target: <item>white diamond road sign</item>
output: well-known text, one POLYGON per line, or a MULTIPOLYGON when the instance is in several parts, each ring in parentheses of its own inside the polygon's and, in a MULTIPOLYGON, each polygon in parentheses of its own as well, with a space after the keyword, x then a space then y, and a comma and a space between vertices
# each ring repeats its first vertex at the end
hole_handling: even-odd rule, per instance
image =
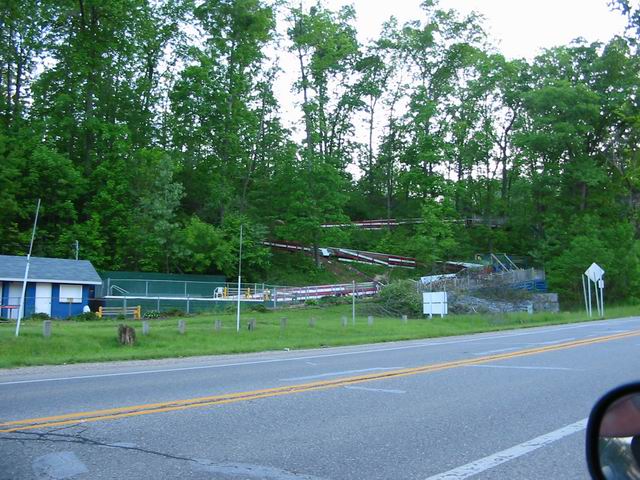
POLYGON ((602 278, 605 272, 600 266, 595 263, 591 263, 593 264, 585 271, 585 275, 592 281, 596 283, 603 279, 602 278))

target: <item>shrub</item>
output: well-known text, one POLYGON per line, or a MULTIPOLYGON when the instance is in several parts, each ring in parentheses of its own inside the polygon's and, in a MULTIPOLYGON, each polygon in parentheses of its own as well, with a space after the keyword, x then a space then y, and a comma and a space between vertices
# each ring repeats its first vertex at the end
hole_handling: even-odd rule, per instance
POLYGON ((167 317, 180 317, 188 315, 183 310, 175 308, 162 312, 162 316, 167 317))
POLYGON ((232 313, 236 312, 237 306, 238 305, 234 302, 227 302, 223 307, 222 309, 223 313, 232 313))
POLYGON ((144 318, 151 319, 157 319, 161 317, 160 312, 153 310, 148 310, 150 311, 146 311, 143 315, 144 318))
POLYGON ((379 294, 381 302, 385 309, 400 315, 403 314, 411 316, 421 315, 423 307, 421 294, 417 291, 415 282, 408 280, 401 280, 390 284, 382 289, 379 294))
POLYGON ((267 307, 263 304, 252 304, 248 307, 250 311, 256 312, 265 313, 269 311, 267 307))
POLYGON ((31 315, 24 320, 48 320, 52 318, 46 313, 42 312, 38 312, 31 315))
POLYGON ((325 296, 317 300, 316 301, 318 305, 340 305, 347 304, 352 302, 352 298, 350 297, 325 296))
POLYGON ((69 318, 70 320, 77 321, 91 321, 100 320, 96 313, 92 312, 84 312, 82 313, 77 315, 69 318))

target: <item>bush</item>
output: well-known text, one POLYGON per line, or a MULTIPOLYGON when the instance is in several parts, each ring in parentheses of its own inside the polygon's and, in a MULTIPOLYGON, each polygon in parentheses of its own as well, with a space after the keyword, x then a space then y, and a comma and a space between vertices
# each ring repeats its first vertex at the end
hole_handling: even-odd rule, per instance
POLYGON ((148 310, 150 311, 146 311, 143 315, 144 318, 149 319, 157 319, 161 317, 160 312, 153 310, 148 310))
POLYGON ((308 306, 317 306, 319 305, 319 301, 315 299, 308 299, 303 303, 308 306))
POLYGON ((187 315, 185 311, 175 308, 174 309, 170 309, 165 311, 160 314, 164 317, 182 317, 187 315))
POLYGON ((91 321, 100 320, 96 313, 92 312, 84 312, 73 317, 69 317, 69 320, 78 321, 91 321))
POLYGON ((269 311, 269 309, 263 304, 252 304, 248 307, 249 311, 256 312, 265 313, 269 311))
POLYGON ((225 303, 222 308, 222 313, 230 314, 236 312, 237 306, 238 305, 234 302, 225 302, 225 303))
POLYGON ((382 289, 379 294, 381 303, 386 310, 401 315, 406 315, 411 316, 422 315, 423 306, 421 294, 417 291, 415 282, 408 280, 402 280, 390 284, 382 289))
POLYGON ((335 296, 326 296, 316 300, 318 305, 342 305, 351 303, 352 301, 351 297, 347 297, 345 296, 341 297, 335 296))
POLYGON ((35 313, 24 319, 27 320, 47 320, 51 319, 50 315, 47 314, 42 312, 38 312, 40 313, 35 313))

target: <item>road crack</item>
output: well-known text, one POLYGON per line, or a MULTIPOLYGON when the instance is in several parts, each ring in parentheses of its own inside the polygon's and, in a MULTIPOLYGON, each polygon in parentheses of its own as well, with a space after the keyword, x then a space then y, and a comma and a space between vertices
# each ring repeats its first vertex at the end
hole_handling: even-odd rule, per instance
POLYGON ((131 451, 163 458, 169 460, 179 461, 191 463, 199 470, 229 477, 241 477, 245 479, 284 480, 322 480, 321 478, 284 470, 272 467, 232 462, 216 462, 206 459, 176 455, 125 443, 114 443, 104 442, 84 435, 88 428, 83 428, 71 433, 62 433, 62 431, 79 427, 75 426, 67 426, 46 432, 32 431, 24 432, 19 430, 8 435, 0 436, 0 441, 14 441, 23 445, 32 442, 75 444, 92 447, 112 448, 131 451))

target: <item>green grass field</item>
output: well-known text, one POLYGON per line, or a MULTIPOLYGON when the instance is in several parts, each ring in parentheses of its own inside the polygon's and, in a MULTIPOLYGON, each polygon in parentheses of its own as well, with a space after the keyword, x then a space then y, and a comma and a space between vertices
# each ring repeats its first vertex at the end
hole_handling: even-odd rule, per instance
MULTIPOLYGON (((356 325, 352 326, 350 305, 322 308, 305 308, 263 313, 242 313, 242 330, 237 333, 234 314, 202 315, 186 318, 187 326, 185 335, 179 335, 177 328, 178 318, 151 321, 150 335, 142 336, 141 321, 125 321, 136 328, 138 342, 132 347, 119 346, 116 336, 119 320, 88 321, 84 322, 54 321, 52 337, 45 339, 42 335, 42 321, 28 320, 23 323, 20 337, 14 337, 15 323, 0 324, 0 368, 34 365, 176 357, 275 350, 311 348, 426 338, 583 321, 587 319, 585 312, 543 313, 529 315, 525 313, 496 316, 484 315, 449 316, 443 319, 410 319, 406 325, 398 318, 375 318, 372 326, 367 325, 367 317, 356 317, 356 325), (251 317, 257 320, 257 330, 248 331, 246 324, 251 317), (221 319, 223 327, 218 333, 213 329, 215 319, 221 319), (288 317, 287 328, 281 331, 280 322, 281 317, 288 317), (341 316, 349 317, 348 327, 341 326, 341 316), (316 327, 309 327, 310 317, 316 318, 316 327)), ((640 315, 640 306, 610 307, 606 316, 612 318, 640 315)))

